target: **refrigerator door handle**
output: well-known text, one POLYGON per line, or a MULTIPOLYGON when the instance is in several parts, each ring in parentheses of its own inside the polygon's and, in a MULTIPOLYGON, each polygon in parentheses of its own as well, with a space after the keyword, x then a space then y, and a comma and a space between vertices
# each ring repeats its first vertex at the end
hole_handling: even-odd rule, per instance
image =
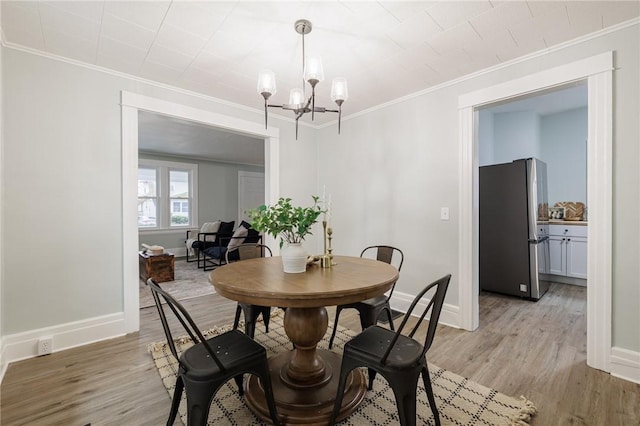
POLYGON ((543 242, 549 239, 549 237, 547 236, 543 236, 537 239, 529 239, 528 242, 532 244, 538 244, 543 242))

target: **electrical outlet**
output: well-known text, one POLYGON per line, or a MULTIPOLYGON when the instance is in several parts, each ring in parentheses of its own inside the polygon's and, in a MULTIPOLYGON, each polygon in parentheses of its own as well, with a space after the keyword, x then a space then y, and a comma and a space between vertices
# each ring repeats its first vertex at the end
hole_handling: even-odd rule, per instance
POLYGON ((441 212, 440 219, 443 220, 449 220, 449 208, 447 207, 443 207, 441 208, 441 212))
POLYGON ((48 337, 50 338, 43 338, 38 341, 38 355, 44 355, 52 353, 52 338, 48 337))

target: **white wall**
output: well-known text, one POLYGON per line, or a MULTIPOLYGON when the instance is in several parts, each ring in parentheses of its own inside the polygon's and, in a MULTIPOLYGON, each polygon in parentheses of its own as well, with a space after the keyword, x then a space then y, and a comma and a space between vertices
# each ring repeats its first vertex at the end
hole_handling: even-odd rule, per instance
POLYGON ((637 25, 467 80, 433 90, 410 99, 345 120, 342 126, 342 137, 336 138, 332 127, 320 129, 318 139, 320 168, 319 183, 332 187, 336 252, 355 254, 366 244, 385 243, 396 245, 405 251, 405 261, 397 291, 413 294, 431 280, 449 272, 454 273, 446 300, 450 304, 458 304, 458 277, 454 276, 458 268, 458 154, 459 128, 457 102, 460 95, 556 66, 611 50, 615 51, 616 65, 614 75, 614 203, 626 208, 614 208, 613 243, 613 345, 640 352, 640 337, 637 326, 640 322, 638 277, 640 273, 640 230, 637 213, 640 209, 640 177, 637 163, 640 158, 638 116, 640 116, 639 49, 640 32, 637 25), (440 221, 439 215, 442 206, 451 207, 451 221, 440 221))
POLYGON ((587 137, 588 123, 587 108, 585 107, 554 114, 542 116, 540 120, 540 158, 547 163, 548 197, 549 205, 553 206, 558 201, 578 201, 587 204, 587 137))
POLYGON ((494 114, 494 159, 495 163, 507 163, 517 159, 533 157, 540 158, 539 118, 536 113, 529 111, 521 112, 507 112, 494 114))
MULTIPOLYGON (((123 255, 122 248, 121 130, 120 93, 125 90, 259 123, 264 119, 260 110, 248 111, 200 97, 151 85, 138 81, 14 50, 6 49, 4 58, 5 106, 6 137, 5 142, 5 220, 13 225, 3 234, 3 242, 13 250, 5 253, 4 334, 13 336, 50 327, 123 312, 123 255), (33 251, 35 241, 40 255, 37 262, 25 254, 33 251)), ((294 125, 271 116, 270 124, 280 127, 281 193, 300 199, 315 190, 316 175, 315 148, 312 130, 302 125, 299 140, 294 140, 294 125)))

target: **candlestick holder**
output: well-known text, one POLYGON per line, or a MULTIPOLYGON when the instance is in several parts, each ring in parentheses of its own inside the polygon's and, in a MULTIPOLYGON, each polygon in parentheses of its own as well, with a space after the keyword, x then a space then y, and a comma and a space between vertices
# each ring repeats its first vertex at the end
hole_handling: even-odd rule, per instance
POLYGON ((327 255, 329 259, 329 263, 331 267, 332 266, 336 264, 333 262, 332 245, 332 236, 333 232, 332 227, 328 227, 327 229, 328 241, 327 255))
POLYGON ((326 220, 322 220, 323 232, 323 243, 324 247, 323 254, 320 258, 320 264, 322 268, 330 268, 331 266, 331 259, 328 254, 327 249, 327 224, 326 220))

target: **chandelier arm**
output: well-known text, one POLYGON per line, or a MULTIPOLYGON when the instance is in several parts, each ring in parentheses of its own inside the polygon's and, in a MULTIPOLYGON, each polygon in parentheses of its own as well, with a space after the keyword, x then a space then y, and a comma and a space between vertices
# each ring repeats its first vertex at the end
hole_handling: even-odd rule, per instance
POLYGON ((339 105, 338 116, 338 133, 340 136, 341 130, 341 105, 339 105))

